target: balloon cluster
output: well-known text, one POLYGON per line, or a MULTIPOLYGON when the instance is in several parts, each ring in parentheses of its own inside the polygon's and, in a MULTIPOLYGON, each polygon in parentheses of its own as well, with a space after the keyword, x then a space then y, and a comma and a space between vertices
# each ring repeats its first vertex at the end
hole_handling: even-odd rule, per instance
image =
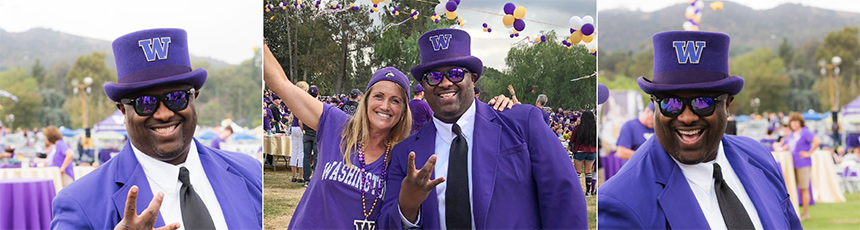
POLYGON ((381 3, 391 4, 391 0, 371 0, 372 4, 373 2, 373 7, 371 8, 371 12, 378 12, 378 5, 381 3))
POLYGON ((690 4, 686 9, 685 13, 686 21, 682 24, 682 28, 687 31, 699 31, 699 24, 702 19, 702 13, 701 11, 705 4, 703 0, 689 0, 690 4))
POLYGON ((514 37, 521 31, 525 30, 525 24, 524 17, 526 13, 526 8, 522 6, 517 6, 511 2, 505 4, 503 8, 505 15, 502 20, 502 21, 506 28, 513 28, 512 37, 514 37))
POLYGON ((382 28, 380 33, 380 37, 389 29, 393 27, 398 26, 407 22, 411 19, 416 20, 418 19, 419 13, 419 12, 414 9, 412 9, 410 13, 410 17, 397 23, 391 23, 387 25, 382 28))
POLYGON ((580 42, 584 43, 589 50, 592 55, 596 55, 596 44, 592 42, 596 36, 595 31, 594 21, 593 17, 589 16, 585 16, 581 18, 578 16, 574 16, 569 19, 570 34, 567 40, 563 40, 561 43, 569 49, 571 49, 573 45, 579 44, 580 42))
POLYGON ((440 3, 436 5, 434 9, 435 13, 434 15, 435 17, 434 22, 438 23, 438 19, 443 15, 449 20, 453 20, 457 18, 457 10, 461 0, 439 0, 440 3))
POLYGON ((491 29, 487 23, 483 23, 482 25, 483 27, 483 31, 486 32, 492 32, 492 27, 491 29))
MULTIPOLYGON (((294 4, 293 2, 293 6, 297 8, 302 8, 305 6, 303 5, 301 0, 297 0, 294 4)), ((285 10, 285 6, 282 5, 282 6, 285 10)), ((284 4, 283 1, 282 4, 284 4)))

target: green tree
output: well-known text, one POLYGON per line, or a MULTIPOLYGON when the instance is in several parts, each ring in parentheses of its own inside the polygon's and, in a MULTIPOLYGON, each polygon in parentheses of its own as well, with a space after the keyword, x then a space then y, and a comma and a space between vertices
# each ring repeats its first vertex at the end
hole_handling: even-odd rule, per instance
POLYGON ((794 51, 792 46, 788 41, 788 39, 784 37, 782 42, 778 48, 778 57, 782 58, 786 64, 787 69, 792 69, 793 66, 789 63, 792 63, 792 60, 794 56, 794 51))
POLYGON ((43 99, 43 105, 39 114, 39 118, 40 126, 47 126, 51 125, 59 127, 62 126, 70 126, 70 114, 63 110, 63 104, 65 103, 66 97, 60 89, 43 89, 38 91, 43 99))
POLYGON ((484 91, 488 95, 508 94, 507 85, 512 85, 518 93, 517 97, 522 103, 532 104, 539 94, 546 94, 549 99, 548 106, 555 107, 562 107, 566 109, 590 109, 595 108, 596 94, 596 77, 573 82, 569 80, 592 74, 596 69, 596 58, 583 46, 576 46, 571 49, 564 48, 558 41, 554 32, 542 32, 547 38, 546 42, 536 44, 524 45, 512 48, 508 52, 506 63, 509 69, 508 73, 496 76, 490 75, 481 76, 480 81, 484 81, 484 91))
POLYGON ((817 75, 811 72, 798 69, 789 70, 787 74, 790 80, 790 88, 786 96, 785 105, 786 103, 791 111, 806 111, 810 109, 817 109, 821 108, 821 104, 819 100, 819 96, 813 91, 813 86, 816 80, 817 75))
POLYGON ((748 114, 754 112, 750 104, 750 100, 754 98, 760 98, 760 103, 759 112, 766 111, 786 111, 788 108, 785 102, 786 94, 788 91, 790 82, 788 77, 785 73, 785 65, 782 59, 776 56, 772 50, 767 48, 757 48, 750 52, 741 55, 731 60, 730 65, 731 75, 736 75, 744 78, 745 81, 743 90, 735 97, 733 104, 730 109, 736 114, 748 114))
MULTIPOLYGON (((837 78, 834 83, 835 87, 838 87, 836 98, 837 108, 849 102, 860 95, 860 90, 856 90, 860 87, 860 69, 857 62, 860 57, 860 40, 858 37, 859 27, 855 26, 849 26, 841 30, 828 33, 825 37, 822 44, 815 52, 815 60, 822 61, 826 63, 830 63, 833 57, 837 56, 841 57, 842 62, 839 66, 841 72, 833 77, 837 78)), ((819 90, 819 95, 824 98, 829 98, 830 88, 826 87, 827 90, 819 90)), ((827 81, 827 83, 818 83, 821 84, 829 84, 830 79, 828 75, 828 79, 820 78, 819 81, 827 81)), ((824 104, 828 110, 832 107, 829 100, 824 104)))
POLYGON ((116 109, 115 103, 108 98, 104 92, 103 85, 109 81, 115 82, 117 78, 114 70, 108 68, 105 63, 105 52, 95 52, 89 55, 83 55, 77 58, 73 65, 64 78, 69 90, 73 92, 76 87, 71 84, 74 79, 81 85, 86 77, 92 78, 92 83, 89 87, 89 92, 84 88, 78 88, 77 94, 71 95, 65 102, 63 107, 70 114, 71 126, 75 128, 83 127, 83 107, 86 107, 87 122, 86 127, 92 127, 93 124, 111 115, 116 109), (81 93, 85 94, 83 103, 81 93))
POLYGON ((4 97, 0 97, 0 105, 2 105, 2 110, 0 110, 0 119, 3 119, 5 124, 14 128, 26 128, 41 127, 39 120, 39 115, 42 104, 42 98, 37 92, 38 84, 36 79, 28 75, 26 70, 21 68, 10 68, 0 73, 0 82, 4 83, 0 86, 0 90, 4 90, 16 96, 19 101, 16 102, 10 98, 4 97), (14 122, 11 124, 5 123, 8 115, 14 115, 14 122))

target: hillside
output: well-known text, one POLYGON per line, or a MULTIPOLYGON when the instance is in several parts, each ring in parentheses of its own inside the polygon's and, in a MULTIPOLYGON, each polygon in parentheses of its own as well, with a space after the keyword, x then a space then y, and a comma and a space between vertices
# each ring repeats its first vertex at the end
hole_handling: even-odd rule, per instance
MULTIPOLYGON (((724 1, 724 10, 714 11, 706 7, 701 24, 701 31, 713 31, 726 33, 732 36, 732 54, 738 54, 749 50, 753 47, 777 47, 785 36, 792 45, 796 46, 812 39, 821 39, 830 31, 841 29, 847 26, 860 26, 860 14, 856 13, 837 11, 805 6, 798 4, 783 4, 771 9, 759 11, 734 2, 724 1)), ((681 25, 684 21, 684 13, 688 4, 681 3, 653 12, 634 11, 623 9, 615 9, 598 12, 599 22, 599 49, 605 53, 624 50, 640 51, 650 46, 652 35, 657 32, 671 30, 681 30, 681 25)))
MULTIPOLYGON (((65 62, 72 65, 77 58, 82 55, 89 54, 96 51, 106 53, 106 63, 109 68, 115 68, 114 59, 111 49, 111 41, 88 38, 43 28, 36 28, 18 33, 13 33, 0 29, 0 71, 14 67, 29 68, 34 64, 36 59, 39 59, 41 64, 47 69, 58 63, 65 62)), ((228 63, 218 60, 206 57, 199 57, 191 55, 192 63, 199 62, 207 62, 212 70, 219 69, 230 65, 228 63)))

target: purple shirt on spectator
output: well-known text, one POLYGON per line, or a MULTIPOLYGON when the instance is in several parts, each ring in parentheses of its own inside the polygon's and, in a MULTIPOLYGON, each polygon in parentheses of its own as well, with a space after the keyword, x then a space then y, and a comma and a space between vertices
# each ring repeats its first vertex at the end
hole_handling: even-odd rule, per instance
POLYGON ((266 132, 270 131, 271 129, 271 119, 273 119, 272 111, 268 108, 264 108, 265 112, 263 119, 263 127, 266 132))
POLYGON ((645 126, 637 119, 633 119, 628 121, 623 124, 620 130, 619 137, 616 143, 616 146, 622 146, 630 149, 634 151, 638 149, 640 145, 644 143, 654 132, 654 130, 645 126))
MULTIPOLYGON (((384 160, 380 158, 366 166, 365 173, 361 171, 356 153, 350 158, 353 166, 345 165, 342 159, 341 140, 341 134, 350 116, 339 109, 328 104, 324 104, 324 110, 320 117, 317 138, 319 150, 319 161, 308 187, 297 206, 288 229, 355 229, 354 220, 365 220, 362 209, 362 197, 360 188, 365 191, 365 209, 373 212, 367 220, 374 221, 378 218, 382 203, 383 197, 379 198, 374 209, 373 202, 380 194, 369 188, 381 188, 385 181, 381 178, 384 160), (365 178, 369 181, 369 185, 364 183, 365 178)), ((386 191, 390 193, 399 191, 386 191)))
POLYGON ((210 147, 221 150, 220 149, 220 145, 225 142, 225 140, 219 137, 215 137, 210 145, 210 147))
POLYGON ((763 145, 770 151, 774 151, 773 144, 774 142, 775 144, 775 139, 769 138, 764 138, 759 141, 762 145, 763 145))
MULTIPOLYGON (((53 157, 51 165, 60 168, 65 160, 67 150, 71 148, 63 141, 65 140, 60 139, 55 143, 55 147, 56 151, 53 157)), ((74 161, 71 161, 65 170, 65 173, 70 176, 74 179, 74 161)))
POLYGON ((433 111, 430 108, 428 103, 422 100, 417 99, 409 100, 409 107, 412 113, 412 127, 410 135, 417 133, 420 128, 424 126, 428 122, 430 121, 433 115, 433 111))
POLYGON ((792 132, 788 139, 789 147, 793 157, 794 163, 794 168, 800 168, 807 167, 811 166, 811 157, 801 157, 800 154, 801 151, 810 151, 812 142, 816 135, 810 131, 808 127, 804 127, 798 132, 792 132))

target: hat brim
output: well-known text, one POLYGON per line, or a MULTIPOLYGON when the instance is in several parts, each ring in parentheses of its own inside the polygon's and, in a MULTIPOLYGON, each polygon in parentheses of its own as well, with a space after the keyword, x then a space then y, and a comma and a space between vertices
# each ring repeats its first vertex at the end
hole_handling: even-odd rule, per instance
POLYGON ((686 84, 656 84, 641 76, 637 80, 638 84, 643 91, 648 94, 654 94, 667 91, 690 90, 703 90, 727 92, 732 95, 737 95, 742 90, 744 83, 743 77, 735 76, 731 76, 721 80, 717 81, 686 84))
POLYGON ((429 70, 441 67, 450 66, 460 66, 465 67, 474 72, 477 73, 477 77, 472 81, 477 81, 482 74, 483 70, 483 66, 482 61, 478 58, 474 56, 463 56, 459 57, 456 57, 438 60, 421 64, 413 67, 409 70, 415 80, 420 82, 422 79, 425 72, 429 70))
POLYGON ((112 100, 116 102, 120 101, 125 95, 134 92, 147 88, 155 86, 186 83, 193 85, 194 88, 198 90, 202 88, 206 81, 208 75, 206 70, 202 68, 195 69, 197 70, 186 73, 139 82, 127 83, 123 83, 109 82, 105 84, 104 89, 107 96, 112 100))

